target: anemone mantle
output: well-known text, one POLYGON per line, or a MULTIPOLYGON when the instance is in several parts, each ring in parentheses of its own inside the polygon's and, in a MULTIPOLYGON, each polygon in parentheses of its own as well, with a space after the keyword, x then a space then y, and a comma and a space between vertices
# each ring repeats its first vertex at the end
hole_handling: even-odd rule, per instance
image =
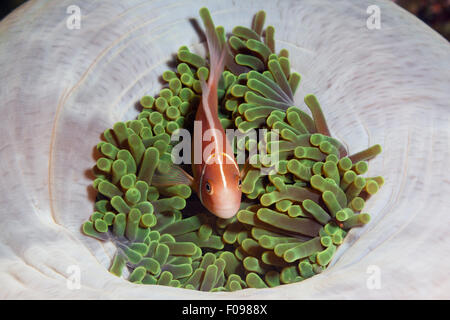
POLYGON ((449 264, 447 233, 450 183, 446 176, 449 153, 449 72, 450 50, 448 42, 415 18, 392 3, 384 1, 360 1, 356 4, 343 1, 247 1, 243 4, 232 1, 212 1, 197 3, 178 1, 81 2, 81 28, 71 30, 66 27, 68 1, 31 1, 18 9, 0 23, 0 60, 2 113, 0 131, 0 167, 2 179, 0 197, 0 267, 1 297, 6 298, 208 298, 291 298, 423 298, 448 297, 450 282, 447 272, 449 264), (168 58, 182 45, 189 45, 195 52, 204 53, 193 19, 201 6, 208 6, 215 21, 228 30, 247 21, 257 10, 265 10, 277 32, 277 47, 289 49, 292 69, 301 73, 303 82, 296 94, 300 102, 307 93, 315 93, 324 108, 332 133, 348 146, 352 154, 377 143, 383 145, 384 151, 371 165, 370 170, 387 178, 375 201, 366 204, 373 217, 371 224, 361 230, 352 230, 338 250, 332 266, 319 275, 300 283, 260 290, 248 289, 232 293, 205 293, 167 287, 137 286, 106 272, 113 248, 81 235, 80 226, 93 208, 88 186, 93 182, 87 171, 92 165, 92 148, 103 130, 118 121, 135 118, 138 112, 133 106, 141 96, 158 91, 161 86, 157 78, 167 67, 168 58), (367 7, 374 4, 381 8, 381 30, 366 29, 367 7), (68 290, 67 282, 72 264, 81 268, 81 289, 68 290), (380 272, 381 286, 376 290, 367 285, 375 266, 380 272))

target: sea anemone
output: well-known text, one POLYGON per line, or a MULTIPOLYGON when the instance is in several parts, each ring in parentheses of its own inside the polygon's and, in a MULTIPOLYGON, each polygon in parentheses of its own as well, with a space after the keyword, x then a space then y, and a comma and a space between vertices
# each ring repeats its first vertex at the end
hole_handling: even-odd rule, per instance
POLYGON ((287 49, 275 55, 274 27, 270 26, 263 32, 265 12, 260 10, 254 17, 252 28, 241 26, 234 27, 231 37, 227 39, 222 27, 215 28, 208 9, 202 7, 200 14, 206 27, 217 32, 222 43, 230 43, 232 63, 222 75, 218 90, 221 122, 225 128, 233 128, 244 134, 253 129, 267 129, 263 141, 235 139, 235 152, 262 148, 263 154, 255 153, 247 157, 247 167, 243 167, 242 190, 246 198, 236 217, 229 219, 217 219, 206 211, 203 215, 210 218, 202 224, 197 216, 198 206, 192 206, 191 187, 183 184, 161 187, 152 183, 156 171, 168 172, 172 166, 171 150, 175 143, 169 136, 181 128, 191 128, 202 90, 199 80, 208 78, 209 71, 203 58, 183 46, 178 51, 176 69, 164 71, 162 77, 167 84, 156 97, 145 96, 140 100, 143 110, 135 120, 115 123, 111 129, 106 129, 97 148, 101 155, 94 169, 95 180, 93 184, 98 193, 94 214, 83 226, 84 233, 98 239, 115 243, 118 250, 109 271, 121 277, 124 266, 131 272, 129 279, 133 283, 157 284, 196 289, 204 291, 273 287, 278 285, 301 281, 322 272, 330 262, 338 246, 343 242, 350 228, 366 224, 371 217, 366 213, 360 213, 368 197, 375 193, 384 182, 382 177, 366 178, 362 176, 369 169, 366 161, 378 154, 382 147, 376 145, 348 157, 346 148, 331 136, 320 105, 314 95, 306 95, 305 101, 313 117, 296 107, 293 97, 300 81, 300 74, 291 72, 287 49), (264 158, 275 156, 277 160, 264 173, 264 158), (281 139, 272 142, 268 136, 273 134, 280 131, 281 139))

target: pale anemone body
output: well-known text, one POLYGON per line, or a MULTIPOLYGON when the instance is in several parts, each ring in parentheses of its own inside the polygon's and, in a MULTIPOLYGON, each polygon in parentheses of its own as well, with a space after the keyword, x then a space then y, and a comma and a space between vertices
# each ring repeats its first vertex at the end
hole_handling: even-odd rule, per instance
POLYGON ((81 13, 81 29, 67 29, 69 1, 30 1, 0 23, 1 124, 0 129, 0 268, 1 298, 191 298, 268 299, 334 298, 449 298, 450 287, 447 231, 449 223, 450 189, 447 166, 449 157, 450 48, 448 42, 418 20, 389 1, 339 1, 329 0, 287 1, 204 1, 200 3, 184 1, 137 1, 79 2, 81 13), (105 245, 82 234, 80 227, 92 211, 91 177, 89 173, 94 161, 92 153, 102 131, 117 121, 134 118, 139 111, 134 106, 141 96, 157 92, 161 86, 158 77, 167 67, 166 63, 181 45, 188 45, 196 51, 204 53, 192 21, 201 6, 208 6, 215 21, 229 31, 234 25, 246 24, 258 9, 267 11, 267 21, 276 27, 276 47, 289 49, 292 68, 303 76, 295 98, 301 108, 304 95, 312 93, 318 97, 333 134, 347 145, 351 154, 378 143, 383 146, 383 153, 370 163, 369 175, 384 175, 386 182, 375 198, 368 201, 366 208, 373 220, 364 228, 352 230, 338 250, 330 267, 323 273, 305 281, 270 289, 248 289, 232 293, 207 293, 161 286, 134 285, 107 272, 114 251, 109 243, 105 245), (381 30, 370 30, 366 25, 368 6, 374 4, 381 8, 381 30), (66 284, 75 270, 70 266, 79 266, 81 273, 81 289, 70 290, 66 284), (379 288, 372 279, 379 274, 379 288))

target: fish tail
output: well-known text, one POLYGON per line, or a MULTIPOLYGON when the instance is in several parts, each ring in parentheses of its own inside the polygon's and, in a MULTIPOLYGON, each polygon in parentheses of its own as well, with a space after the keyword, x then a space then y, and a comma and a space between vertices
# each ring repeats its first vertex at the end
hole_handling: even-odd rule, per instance
POLYGON ((220 40, 216 33, 216 29, 209 11, 206 7, 202 7, 199 12, 205 26, 208 45, 209 50, 211 55, 212 51, 216 52, 216 57, 220 57, 223 53, 224 57, 223 66, 218 68, 217 69, 214 63, 220 61, 217 59, 211 59, 211 70, 213 65, 215 66, 214 70, 223 70, 224 66, 229 70, 234 74, 239 74, 248 72, 252 70, 247 67, 239 65, 235 61, 234 56, 231 51, 227 44, 227 41, 220 40), (210 48, 216 48, 219 50, 213 50, 210 48))
MULTIPOLYGON (((217 35, 216 30, 208 9, 204 7, 200 9, 200 15, 202 19, 205 26, 206 32, 206 36, 209 54, 210 62, 210 70, 209 74, 208 83, 205 83, 204 79, 201 79, 202 86, 202 90, 206 90, 206 93, 208 93, 213 89, 217 90, 219 80, 225 67, 226 61, 226 43, 222 44, 221 43, 217 35)), ((207 97, 210 94, 206 94, 207 97)))

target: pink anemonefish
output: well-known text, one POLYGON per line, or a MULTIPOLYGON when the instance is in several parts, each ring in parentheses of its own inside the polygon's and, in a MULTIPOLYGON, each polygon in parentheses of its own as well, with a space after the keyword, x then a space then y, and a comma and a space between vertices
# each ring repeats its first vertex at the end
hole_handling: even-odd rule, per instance
MULTIPOLYGON (((177 166, 173 166, 169 174, 175 182, 190 185, 197 194, 203 205, 212 213, 218 217, 226 219, 233 217, 240 208, 242 191, 241 190, 241 174, 234 155, 218 116, 218 83, 225 66, 230 63, 228 58, 226 44, 221 45, 217 36, 214 25, 206 8, 201 8, 200 13, 206 28, 206 36, 209 53, 210 67, 208 82, 200 79, 202 86, 202 95, 195 119, 201 123, 201 130, 195 130, 193 139, 194 153, 201 147, 201 161, 193 161, 192 167, 193 177, 177 166), (205 134, 209 137, 209 141, 204 141, 205 134)), ((154 179, 155 185, 164 180, 164 176, 154 179)))

